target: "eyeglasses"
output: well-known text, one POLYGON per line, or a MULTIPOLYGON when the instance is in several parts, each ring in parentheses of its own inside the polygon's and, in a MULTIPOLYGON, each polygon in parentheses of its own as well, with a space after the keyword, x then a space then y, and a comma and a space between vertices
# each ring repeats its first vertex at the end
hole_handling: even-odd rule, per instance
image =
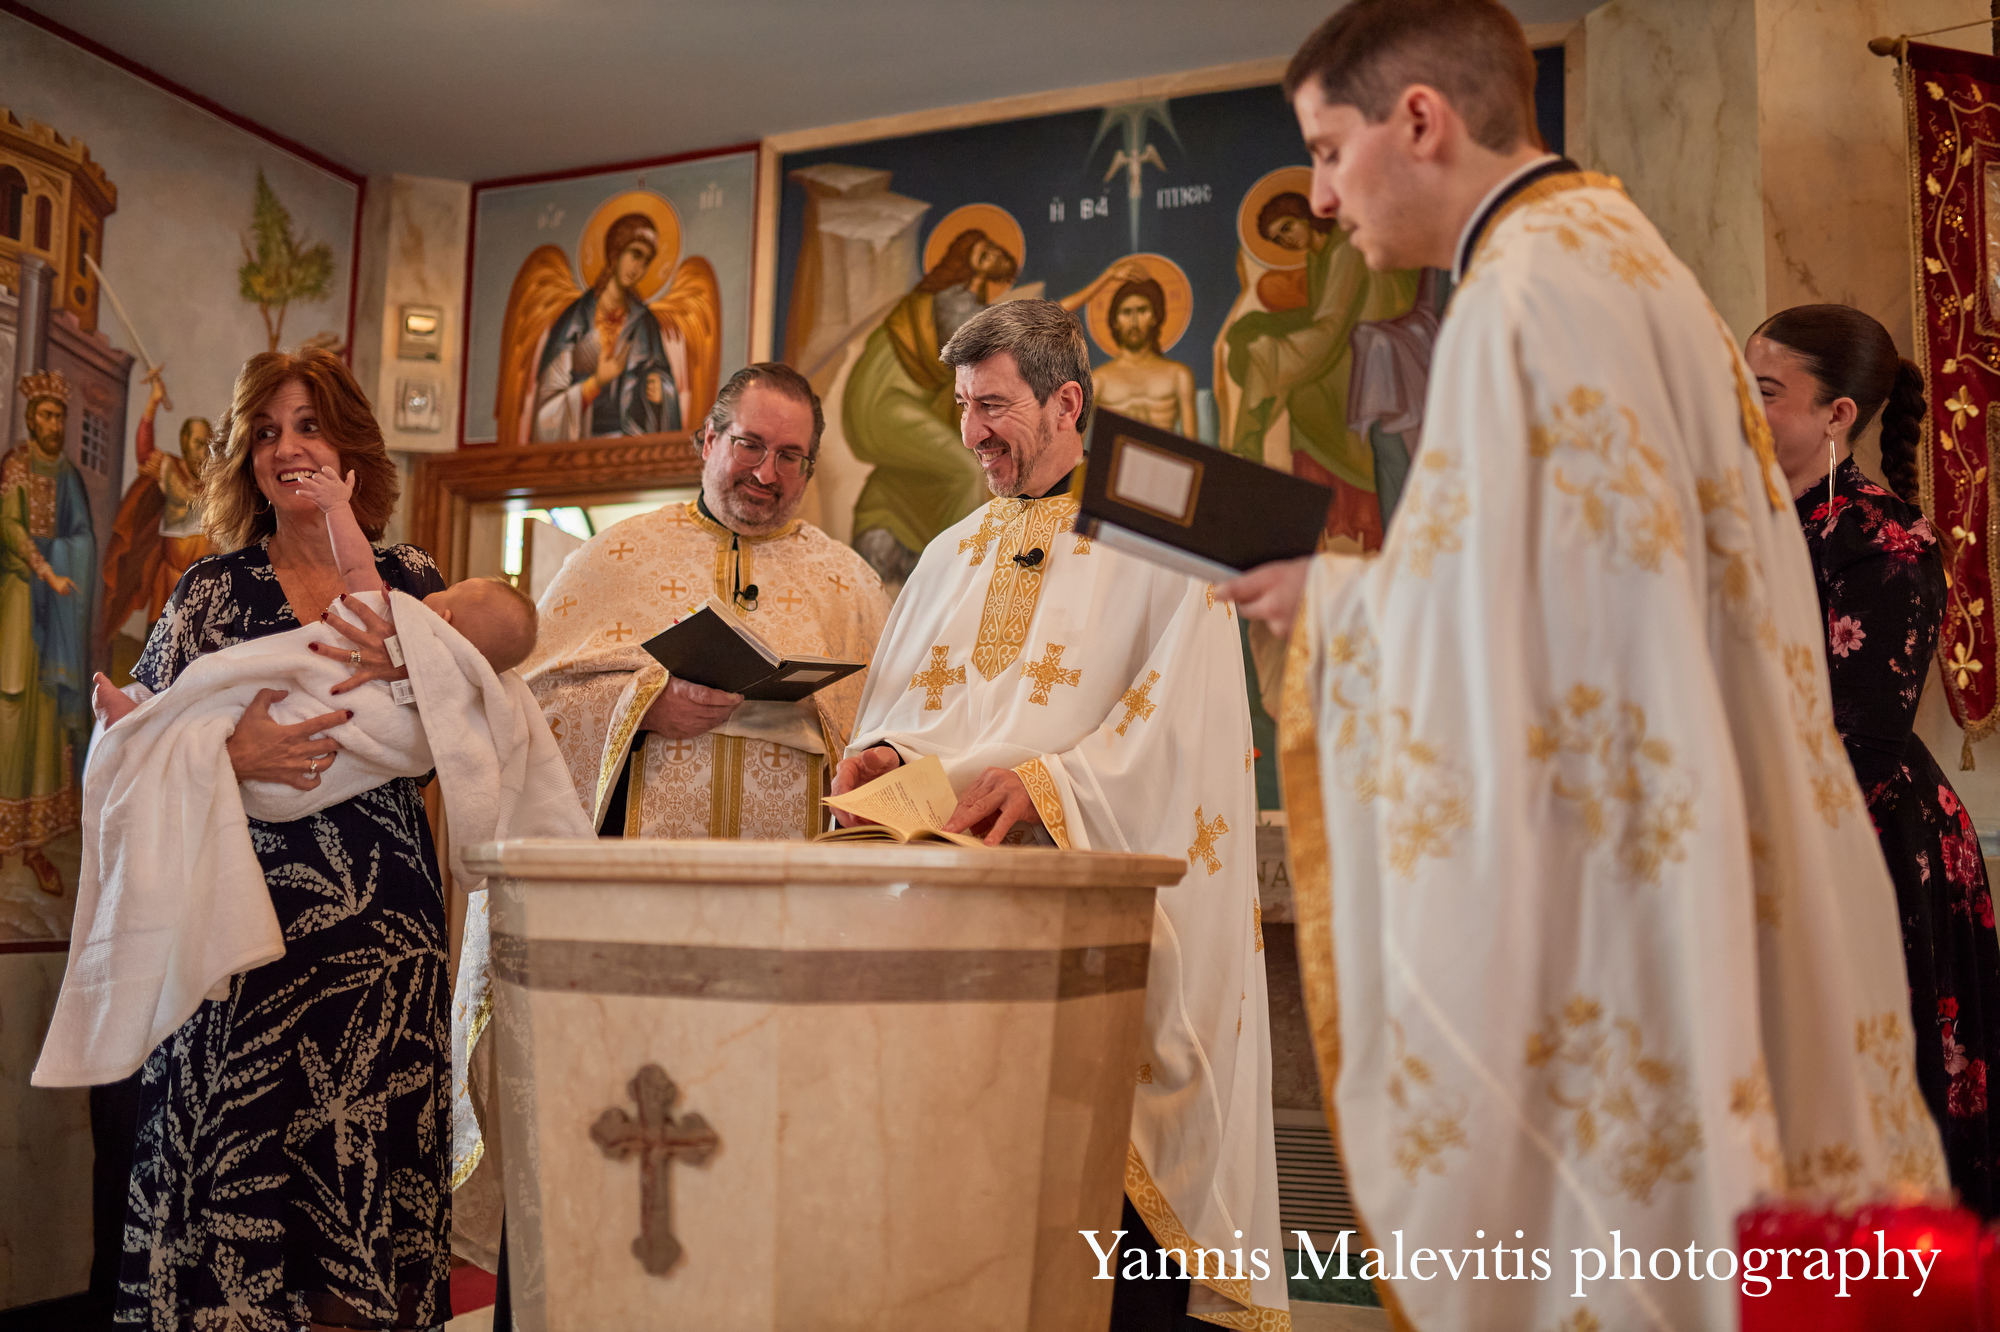
MULTIPOLYGON (((806 453, 794 450, 781 449, 776 451, 776 463, 779 474, 794 479, 802 479, 812 476, 816 459, 806 453)), ((760 468, 772 451, 768 445, 733 435, 727 435, 735 460, 753 469, 760 468)))

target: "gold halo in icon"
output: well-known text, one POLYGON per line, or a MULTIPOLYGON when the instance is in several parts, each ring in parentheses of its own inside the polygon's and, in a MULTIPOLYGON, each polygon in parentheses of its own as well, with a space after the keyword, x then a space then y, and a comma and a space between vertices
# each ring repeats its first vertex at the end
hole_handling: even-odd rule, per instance
MULTIPOLYGON (((1129 255, 1112 266, 1137 265, 1162 288, 1167 309, 1157 312, 1162 321, 1159 343, 1162 353, 1171 349, 1185 333, 1191 320, 1193 297, 1191 282, 1181 267, 1172 259, 1157 253, 1146 252, 1129 255)), ((1094 343, 1106 356, 1116 356, 1120 349, 1113 335, 1110 318, 1112 300, 1124 284, 1119 279, 1104 284, 1085 306, 1085 323, 1094 343)))
POLYGON ((1257 229, 1258 216, 1270 200, 1284 193, 1296 193, 1310 200, 1311 170, 1305 166, 1290 166, 1275 170, 1262 177, 1246 192, 1238 211, 1238 230, 1241 243, 1256 261, 1269 269, 1282 270, 1298 268, 1306 262, 1306 252, 1289 249, 1264 237, 1257 229))
POLYGON ((593 212, 583 232, 578 253, 578 268, 586 288, 595 288, 607 261, 604 251, 606 234, 614 222, 628 214, 637 213, 649 218, 659 239, 656 253, 632 292, 642 301, 649 301, 666 282, 678 261, 682 234, 677 212, 667 199, 649 190, 630 190, 608 199, 593 212))
POLYGON ((966 231, 976 229, 982 231, 990 241, 1013 257, 1017 265, 1017 281, 1021 270, 1025 270, 1025 238, 1021 226, 1007 210, 989 203, 973 203, 958 207, 944 216, 932 230, 926 241, 922 267, 927 274, 936 267, 956 239, 966 231))

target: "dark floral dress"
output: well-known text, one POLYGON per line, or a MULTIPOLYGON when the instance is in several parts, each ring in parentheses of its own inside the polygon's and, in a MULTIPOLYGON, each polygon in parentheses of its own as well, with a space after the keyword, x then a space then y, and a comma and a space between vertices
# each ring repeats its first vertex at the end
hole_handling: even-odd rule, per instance
POLYGON ((1944 614, 1946 587, 1935 534, 1918 509, 1868 480, 1851 459, 1839 463, 1830 500, 1823 480, 1798 500, 1826 626, 1835 721, 1863 791, 1896 889, 1917 1039, 1917 1078, 1942 1132, 1952 1182, 1967 1205, 1989 1218, 2000 1214, 2000 1181, 1994 1177, 2000 1132, 1989 1111, 1988 1075, 2000 1053, 2000 941, 1978 839, 1969 816, 1913 725, 1944 614))
MULTIPOLYGON (((284 958, 234 977, 227 999, 206 1001, 143 1065, 117 1320, 158 1331, 294 1332, 309 1321, 359 1328, 427 1328, 449 1319, 449 1060, 446 903, 419 782, 402 777, 301 820, 248 825, 287 944, 284 958)), ((203 653, 299 627, 262 544, 195 563, 179 583, 133 674, 157 693, 203 653)), ((386 584, 420 598, 444 585, 428 555, 400 545, 377 554, 386 584)))

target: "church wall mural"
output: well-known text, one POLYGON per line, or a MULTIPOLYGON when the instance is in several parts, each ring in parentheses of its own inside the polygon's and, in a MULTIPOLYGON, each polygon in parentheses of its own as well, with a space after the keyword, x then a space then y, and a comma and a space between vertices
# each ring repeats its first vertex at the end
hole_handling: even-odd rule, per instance
MULTIPOLYGON (((1377 549, 1420 426, 1425 367, 1444 296, 1442 274, 1372 273, 1338 227, 1311 215, 1307 161, 1294 115, 1275 83, 1187 95, 1136 100, 786 153, 778 159, 774 352, 809 376, 824 398, 828 426, 815 482, 822 527, 855 547, 895 591, 930 538, 989 498, 979 470, 959 441, 951 377, 936 355, 953 330, 984 305, 1021 296, 1057 299, 1079 315, 1091 347, 1099 403, 1331 487, 1327 546, 1357 551, 1377 549)), ((1562 49, 1538 52, 1538 115, 1552 148, 1562 148, 1562 49)), ((1276 808, 1275 730, 1255 682, 1251 688, 1261 807, 1276 808)), ((1256 629, 1245 648, 1269 681, 1281 651, 1256 629)))
POLYGON ((757 151, 753 148, 474 185, 466 324, 469 334, 462 443, 528 444, 607 436, 639 436, 692 428, 706 413, 722 380, 747 362, 757 151))
POLYGON ((344 348, 351 330, 355 238, 363 179, 177 96, 157 83, 12 14, 0 14, 0 354, 8 411, 0 436, 0 531, 8 550, 0 559, 0 952, 62 948, 70 926, 79 856, 80 779, 89 738, 88 679, 101 668, 122 684, 180 571, 209 550, 200 526, 200 476, 207 446, 242 362, 259 351, 311 342, 344 348), (19 391, 21 372, 33 369, 33 400, 19 391))

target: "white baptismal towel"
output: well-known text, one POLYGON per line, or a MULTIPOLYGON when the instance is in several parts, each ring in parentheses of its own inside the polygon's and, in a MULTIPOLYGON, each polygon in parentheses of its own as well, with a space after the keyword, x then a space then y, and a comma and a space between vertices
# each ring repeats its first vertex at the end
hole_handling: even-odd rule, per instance
POLYGON ((519 812, 529 835, 569 835, 588 824, 530 692, 512 672, 502 681, 466 640, 420 602, 397 591, 389 597, 419 707, 398 706, 380 684, 335 697, 327 691, 351 673, 345 664, 307 651, 308 641, 345 642, 321 624, 255 640, 197 659, 168 689, 98 736, 84 776, 83 859, 68 968, 33 1082, 40 1086, 87 1085, 126 1077, 208 997, 226 996, 230 976, 283 956, 284 940, 248 834, 247 816, 278 823, 305 816, 399 776, 438 769, 456 847, 509 834, 506 820, 519 812), (225 745, 243 708, 265 686, 293 690, 272 714, 286 721, 352 707, 356 719, 333 730, 343 750, 314 791, 234 780, 225 745), (545 771, 561 774, 561 790, 551 790, 545 771), (450 737, 442 747, 425 743, 427 735, 450 737), (455 831, 462 811, 468 834, 455 831))

